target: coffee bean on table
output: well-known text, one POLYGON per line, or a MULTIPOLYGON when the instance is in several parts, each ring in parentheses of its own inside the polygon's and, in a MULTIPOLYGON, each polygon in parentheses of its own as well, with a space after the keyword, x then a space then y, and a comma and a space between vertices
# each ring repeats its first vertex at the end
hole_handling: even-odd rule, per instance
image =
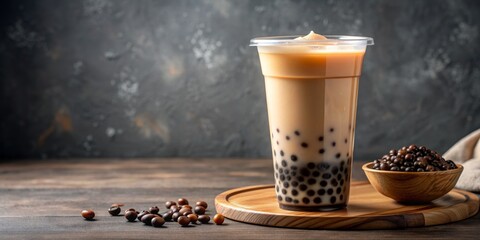
POLYGON ((151 225, 154 227, 162 227, 160 226, 164 225, 165 221, 162 217, 158 216, 151 219, 151 225))
POLYGON ((169 209, 173 206, 175 205, 176 207, 177 203, 173 201, 168 201, 165 203, 165 207, 168 209, 169 209))
POLYGON ((176 212, 180 211, 181 208, 176 205, 172 205, 174 206, 171 206, 170 210, 174 212, 176 212))
POLYGON ((192 206, 188 205, 182 205, 181 208, 185 208, 192 209, 192 206))
POLYGON ((209 223, 210 219, 210 216, 206 215, 200 215, 198 218, 198 219, 202 224, 206 224, 209 223))
POLYGON ((187 199, 185 198, 179 198, 177 202, 179 203, 177 204, 181 206, 184 205, 188 205, 189 203, 187 199))
POLYGON ((214 223, 218 225, 219 225, 223 224, 224 220, 224 216, 221 214, 216 214, 213 219, 214 223))
POLYGON ((186 216, 189 218, 191 223, 194 224, 196 223, 198 219, 198 215, 196 214, 190 214, 186 216))
MULTIPOLYGON (((136 212, 136 210, 132 208, 125 210, 125 214, 130 211, 132 211, 136 212)), ((138 215, 138 212, 137 213, 138 215)))
POLYGON ((150 212, 146 210, 143 210, 143 211, 139 213, 137 218, 140 222, 141 220, 141 219, 144 215, 149 214, 150 214, 150 212))
POLYGON ((179 217, 177 222, 183 227, 188 226, 190 222, 190 219, 188 217, 184 216, 181 216, 179 217))
POLYGON ((197 203, 196 201, 196 206, 201 206, 205 208, 206 210, 208 208, 208 204, 204 201, 198 201, 197 203))
POLYGON ((169 211, 164 213, 163 212, 162 217, 163 217, 165 221, 170 221, 172 220, 173 212, 171 211, 169 211))
POLYGON ((145 214, 143 217, 142 215, 141 222, 143 222, 144 224, 151 225, 151 220, 155 217, 159 215, 153 214, 149 213, 151 214, 145 214))
POLYGON ((121 208, 117 206, 111 206, 108 210, 109 214, 112 216, 116 216, 121 212, 121 208))
POLYGON ((194 210, 195 213, 201 215, 205 213, 205 208, 202 206, 196 206, 194 210))
POLYGON ((153 214, 158 214, 159 210, 160 209, 156 206, 151 207, 149 208, 149 212, 153 214))
POLYGON ((130 222, 134 222, 138 215, 136 212, 137 211, 129 211, 125 213, 125 218, 130 222))
POLYGON ((92 220, 95 216, 95 214, 93 210, 89 209, 90 210, 82 210, 81 214, 83 218, 84 217, 87 220, 92 220))
POLYGON ((179 211, 180 215, 184 215, 185 216, 194 212, 190 211, 192 210, 188 208, 183 208, 179 211))
POLYGON ((176 222, 177 222, 179 217, 182 216, 179 212, 176 212, 172 214, 172 220, 176 222))

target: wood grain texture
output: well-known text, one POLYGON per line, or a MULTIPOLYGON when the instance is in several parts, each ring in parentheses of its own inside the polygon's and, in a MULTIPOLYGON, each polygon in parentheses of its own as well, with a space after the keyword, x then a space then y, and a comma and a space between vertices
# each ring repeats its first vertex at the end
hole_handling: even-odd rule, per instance
POLYGON ((230 190, 218 195, 215 200, 216 210, 231 219, 243 222, 269 226, 314 229, 388 229, 412 227, 418 227, 448 223, 462 220, 477 214, 479 207, 479 199, 476 195, 462 190, 454 189, 443 197, 429 204, 409 205, 402 205, 380 194, 367 182, 352 182, 350 200, 347 208, 335 211, 323 212, 290 211, 279 208, 275 194, 274 185, 249 186, 230 190))
MULTIPOLYGON (((106 210, 111 203, 122 202, 128 207, 143 209, 182 196, 194 201, 202 199, 209 204, 209 214, 215 214, 214 201, 215 196, 230 189, 244 186, 273 183, 273 171, 271 159, 186 159, 182 158, 172 159, 69 159, 34 161, 12 161, 0 164, 0 239, 180 239, 347 239, 396 239, 400 238, 425 239, 477 238, 480 224, 480 214, 468 219, 446 225, 440 225, 423 228, 409 228, 402 231, 392 230, 359 231, 319 230, 313 231, 300 229, 276 228, 241 223, 227 219, 224 226, 207 225, 182 228, 173 223, 167 223, 165 228, 157 229, 138 223, 129 224, 121 217, 110 217, 106 210), (83 208, 94 208, 97 221, 92 222, 84 221, 79 214, 83 208)), ((360 168, 364 162, 354 160, 353 179, 367 180, 360 168)))

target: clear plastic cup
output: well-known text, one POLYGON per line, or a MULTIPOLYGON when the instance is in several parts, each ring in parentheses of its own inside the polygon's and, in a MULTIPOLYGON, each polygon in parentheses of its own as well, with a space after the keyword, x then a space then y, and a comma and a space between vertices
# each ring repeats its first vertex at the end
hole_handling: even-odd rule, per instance
POLYGON ((262 71, 265 81, 266 96, 275 176, 275 188, 279 205, 283 209, 303 211, 320 211, 344 208, 348 202, 350 185, 357 103, 358 87, 362 64, 367 45, 373 45, 373 39, 366 37, 326 35, 327 40, 294 40, 297 36, 264 37, 252 39, 250 46, 258 47, 262 71))

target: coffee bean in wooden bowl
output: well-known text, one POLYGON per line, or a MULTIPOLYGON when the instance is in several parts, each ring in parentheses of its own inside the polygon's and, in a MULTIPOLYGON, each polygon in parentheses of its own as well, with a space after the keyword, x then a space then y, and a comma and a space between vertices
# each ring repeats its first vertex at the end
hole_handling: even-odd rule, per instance
POLYGON ((423 203, 432 201, 446 194, 453 189, 463 170, 463 166, 450 160, 445 160, 441 155, 434 151, 423 146, 410 145, 397 149, 391 150, 381 158, 369 163, 363 165, 362 168, 373 187, 380 193, 399 202, 408 203, 423 203))

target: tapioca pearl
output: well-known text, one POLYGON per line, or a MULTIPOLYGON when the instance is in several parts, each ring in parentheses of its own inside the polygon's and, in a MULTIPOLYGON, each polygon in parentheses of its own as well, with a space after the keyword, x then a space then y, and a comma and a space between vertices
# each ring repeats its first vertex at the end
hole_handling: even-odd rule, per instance
POLYGON ((322 176, 323 179, 327 179, 331 178, 331 174, 329 173, 326 173, 322 174, 322 176))
POLYGON ((336 142, 334 141, 331 143, 332 147, 335 147, 336 146, 336 142))
POLYGON ((339 197, 341 201, 342 200, 343 200, 344 197, 342 193, 339 197))
POLYGON ((343 186, 344 184, 344 180, 342 178, 339 183, 341 183, 339 184, 343 186))
POLYGON ((315 171, 312 172, 312 176, 315 177, 319 177, 320 176, 320 172, 315 170, 315 171))
POLYGON ((320 186, 324 187, 327 186, 327 181, 322 180, 321 182, 320 180, 320 186))
POLYGON ((280 178, 278 178, 282 181, 286 180, 285 179, 285 175, 284 174, 280 174, 280 178))
POLYGON ((303 203, 306 204, 310 203, 310 199, 306 197, 305 196, 302 200, 303 203))
POLYGON ((291 183, 292 187, 296 187, 300 184, 296 181, 292 181, 291 183))
POLYGON ((321 150, 320 148, 318 152, 320 153, 318 154, 324 154, 325 153, 325 149, 321 148, 321 150))
POLYGON ((298 160, 297 156, 295 155, 291 155, 290 159, 295 162, 296 161, 298 160))
POLYGON ((339 170, 338 167, 333 167, 332 170, 332 172, 334 175, 338 173, 339 170))
POLYGON ((291 176, 289 174, 286 178, 287 181, 291 181, 291 176))
POLYGON ((310 161, 307 165, 308 168, 313 169, 315 168, 315 163, 311 162, 310 161))
POLYGON ((331 166, 327 163, 321 163, 317 165, 317 167, 320 171, 324 170, 328 170, 330 167, 331 166))
POLYGON ((287 135, 286 138, 286 140, 290 140, 290 136, 287 135))
POLYGON ((276 141, 276 144, 279 145, 279 141, 276 141))
POLYGON ((296 199, 294 200, 293 201, 294 204, 298 204, 299 202, 300 201, 296 199))
POLYGON ((281 174, 283 174, 283 168, 279 168, 281 169, 278 169, 278 172, 281 174))
POLYGON ((334 191, 332 188, 329 188, 327 191, 328 196, 329 195, 332 195, 334 191))
POLYGON ((292 202, 293 199, 290 197, 286 197, 285 200, 287 202, 292 202))
POLYGON ((298 195, 298 191, 294 189, 291 191, 291 193, 293 196, 297 196, 298 195))
POLYGON ((287 194, 287 190, 286 189, 282 189, 281 191, 283 195, 284 193, 284 195, 287 194))
POLYGON ((282 166, 285 167, 287 166, 287 162, 284 160, 282 160, 281 163, 282 166))
POLYGON ((341 187, 337 187, 336 192, 338 194, 340 194, 342 190, 342 188, 341 187))
POLYGON ((338 153, 334 156, 338 159, 341 157, 341 153, 338 153))
POLYGON ((297 176, 296 175, 296 171, 293 171, 289 174, 293 177, 297 176))
POLYGON ((298 170, 298 167, 296 166, 291 166, 291 170, 298 170))
POLYGON ((297 130, 293 132, 295 133, 294 134, 298 136, 300 136, 300 132, 297 130))
POLYGON ((284 156, 284 153, 282 149, 280 152, 281 157, 282 156, 284 156))
POLYGON ((287 182, 283 182, 283 186, 286 188, 290 187, 289 186, 289 183, 287 182))
POLYGON ((320 197, 315 197, 317 198, 314 198, 313 202, 317 204, 321 203, 322 202, 320 197))
POLYGON ((279 175, 278 176, 278 172, 275 172, 275 178, 278 179, 279 175))
POLYGON ((335 178, 331 180, 331 183, 335 188, 338 184, 338 182, 335 178))
POLYGON ((334 196, 333 195, 330 199, 330 203, 334 204, 336 201, 336 197, 334 196))
POLYGON ((342 176, 340 172, 338 175, 337 173, 337 180, 341 180, 342 178, 342 176))
POLYGON ((347 152, 346 156, 349 157, 349 152, 347 152))
POLYGON ((306 168, 302 168, 300 171, 300 174, 306 177, 308 177, 310 175, 310 171, 306 168))
POLYGON ((307 191, 307 195, 310 196, 314 196, 315 195, 315 191, 310 189, 310 190, 307 191))
POLYGON ((308 143, 304 142, 302 142, 301 145, 303 148, 308 148, 308 143))
MULTIPOLYGON (((340 163, 340 167, 343 168, 345 166, 345 162, 343 159, 340 163)), ((341 171, 343 171, 342 169, 341 171)))
POLYGON ((325 137, 322 136, 318 137, 318 141, 323 142, 324 138, 325 137))
POLYGON ((304 182, 304 180, 305 180, 303 176, 298 176, 297 179, 299 182, 304 182))
POLYGON ((344 144, 345 142, 347 145, 348 139, 346 137, 344 140, 344 144))
POLYGON ((310 185, 314 185, 316 183, 316 179, 313 178, 309 178, 311 179, 308 179, 307 183, 310 185))
POLYGON ((326 192, 325 189, 319 189, 317 192, 317 194, 321 196, 324 195, 325 195, 326 192))
POLYGON ((351 130, 352 129, 352 125, 350 123, 348 129, 351 130))
POLYGON ((307 190, 308 186, 307 188, 307 185, 303 184, 300 184, 299 187, 300 190, 303 191, 307 190))
POLYGON ((278 169, 279 168, 278 163, 275 163, 274 165, 275 169, 278 169))
POLYGON ((283 200, 282 196, 278 195, 280 196, 277 196, 278 201, 282 201, 283 200))
POLYGON ((344 174, 348 173, 348 168, 345 168, 343 172, 344 172, 344 174))
POLYGON ((334 132, 334 128, 330 128, 330 132, 334 132))
POLYGON ((276 132, 279 133, 280 132, 279 128, 276 128, 276 132))
POLYGON ((288 169, 285 169, 284 172, 287 176, 290 172, 288 169))

